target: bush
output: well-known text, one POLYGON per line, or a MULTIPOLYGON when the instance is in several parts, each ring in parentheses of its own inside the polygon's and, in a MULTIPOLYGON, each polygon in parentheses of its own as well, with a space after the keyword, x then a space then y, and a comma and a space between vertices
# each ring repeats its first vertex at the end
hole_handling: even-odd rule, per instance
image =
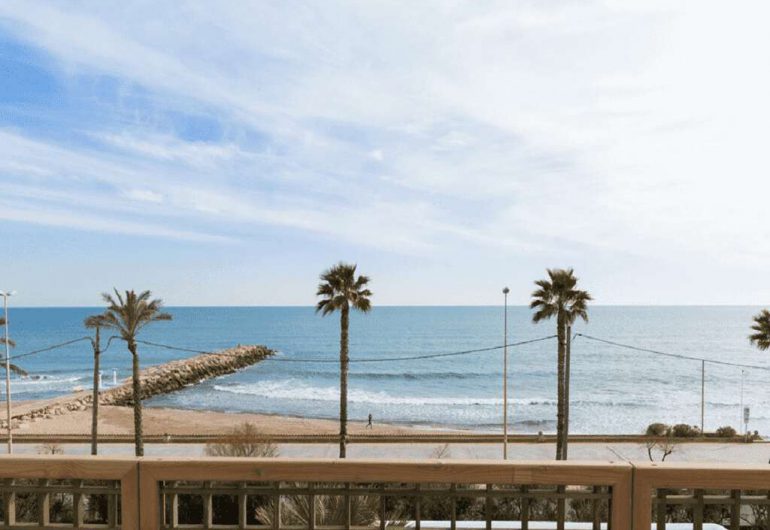
POLYGON ((246 422, 234 428, 218 442, 214 442, 206 444, 205 453, 209 456, 248 457, 276 457, 279 453, 278 448, 273 442, 265 441, 255 426, 246 422))
POLYGON ((664 436, 668 435, 670 431, 670 427, 663 423, 657 422, 649 425, 648 426, 645 434, 648 436, 664 436))
POLYGON ((64 454, 64 451, 60 445, 56 443, 52 442, 48 442, 37 446, 37 453, 43 455, 57 455, 64 454))
POLYGON ((721 426, 716 431, 716 436, 723 438, 734 438, 737 434, 736 430, 730 426, 721 426))
POLYGON ((672 431, 672 436, 679 438, 692 438, 696 437, 700 435, 700 428, 686 424, 678 424, 673 426, 672 431))

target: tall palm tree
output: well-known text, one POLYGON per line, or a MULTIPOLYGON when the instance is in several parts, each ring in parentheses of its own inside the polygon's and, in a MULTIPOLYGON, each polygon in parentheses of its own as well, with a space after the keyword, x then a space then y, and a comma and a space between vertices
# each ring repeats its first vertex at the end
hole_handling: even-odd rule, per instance
POLYGON ((770 310, 765 309, 753 318, 754 323, 751 328, 755 332, 749 336, 750 342, 758 348, 764 351, 770 349, 770 310))
POLYGON ((108 293, 101 295, 108 306, 104 314, 106 326, 116 330, 122 340, 126 341, 128 349, 132 356, 132 376, 135 442, 135 456, 143 456, 142 417, 140 370, 136 339, 139 332, 147 325, 153 322, 172 320, 172 315, 161 311, 163 304, 161 299, 151 299, 151 291, 144 291, 138 294, 134 290, 126 291, 123 296, 114 288, 114 297, 108 293))
POLYGON ((348 343, 349 321, 349 313, 351 308, 366 313, 371 309, 370 299, 372 292, 365 287, 371 280, 366 276, 361 275, 356 277, 356 265, 341 262, 321 274, 316 296, 324 297, 316 304, 316 311, 325 316, 336 311, 340 311, 340 458, 345 458, 346 454, 347 432, 347 386, 349 355, 348 343))
POLYGON ((94 357, 93 387, 92 408, 91 447, 91 455, 97 455, 98 416, 99 398, 99 378, 101 349, 100 338, 100 329, 107 326, 107 318, 104 314, 88 316, 84 320, 84 326, 89 329, 93 329, 95 332, 94 338, 90 340, 92 346, 94 357))
POLYGON ((556 460, 565 460, 567 456, 566 445, 567 439, 566 411, 568 406, 565 399, 566 389, 566 367, 567 329, 578 318, 588 321, 587 303, 592 299, 588 292, 576 289, 578 278, 574 276, 574 269, 547 269, 549 279, 536 281, 537 288, 532 294, 531 309, 534 309, 533 322, 537 323, 555 317, 557 321, 558 353, 557 398, 557 437, 556 460))

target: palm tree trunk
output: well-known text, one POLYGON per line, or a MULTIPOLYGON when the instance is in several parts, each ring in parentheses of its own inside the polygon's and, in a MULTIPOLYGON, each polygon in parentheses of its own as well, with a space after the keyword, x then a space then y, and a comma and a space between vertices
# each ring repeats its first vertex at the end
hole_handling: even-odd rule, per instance
POLYGON ((340 458, 346 458, 347 428, 347 391, 348 369, 349 358, 348 345, 349 317, 349 309, 346 305, 341 311, 340 357, 340 458))
POLYGON ((135 444, 135 456, 143 456, 142 410, 141 391, 140 370, 139 359, 135 342, 129 341, 128 348, 132 355, 132 380, 133 396, 134 418, 135 444))
POLYGON ((557 317, 558 358, 557 359, 557 432, 556 455, 556 460, 564 460, 564 427, 565 375, 565 361, 566 351, 565 332, 564 317, 561 310, 557 317))
POLYGON ((98 418, 99 396, 99 376, 100 354, 100 331, 98 327, 96 329, 95 340, 93 345, 94 349, 94 364, 93 385, 92 408, 91 444, 91 455, 97 455, 98 418))
POLYGON ((567 333, 565 334, 566 344, 565 352, 564 385, 564 441, 562 445, 562 451, 564 455, 564 460, 569 460, 568 454, 569 450, 569 396, 570 368, 571 362, 570 358, 572 351, 572 326, 567 325, 567 333))

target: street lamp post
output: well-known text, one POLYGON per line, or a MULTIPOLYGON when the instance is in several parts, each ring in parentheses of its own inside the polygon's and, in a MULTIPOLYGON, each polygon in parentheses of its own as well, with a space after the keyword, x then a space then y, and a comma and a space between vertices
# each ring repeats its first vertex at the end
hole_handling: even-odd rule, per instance
POLYGON ((12 454, 11 410, 10 369, 10 345, 9 332, 8 309, 8 297, 12 296, 15 292, 4 291, 0 291, 0 295, 3 299, 5 326, 5 354, 6 388, 7 429, 7 434, 8 454, 12 454))
POLYGON ((504 295, 504 355, 503 378, 503 459, 507 461, 508 445, 508 380, 507 376, 508 368, 508 347, 507 335, 508 331, 507 320, 507 297, 510 291, 508 287, 504 287, 502 291, 504 295))

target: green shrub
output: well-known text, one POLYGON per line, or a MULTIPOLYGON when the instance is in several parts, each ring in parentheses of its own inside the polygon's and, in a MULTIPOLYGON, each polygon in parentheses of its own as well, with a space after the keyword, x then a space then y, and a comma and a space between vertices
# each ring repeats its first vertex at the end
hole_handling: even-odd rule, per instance
POLYGON ((722 426, 717 429, 716 432, 717 437, 726 438, 734 438, 737 434, 736 430, 730 426, 722 426))
POLYGON ((670 427, 663 423, 657 422, 649 425, 648 426, 645 434, 648 436, 664 436, 668 435, 670 431, 670 427))
POLYGON ((672 436, 679 438, 692 438, 696 437, 700 435, 700 430, 697 426, 693 426, 686 424, 678 424, 673 426, 672 431, 672 436))

